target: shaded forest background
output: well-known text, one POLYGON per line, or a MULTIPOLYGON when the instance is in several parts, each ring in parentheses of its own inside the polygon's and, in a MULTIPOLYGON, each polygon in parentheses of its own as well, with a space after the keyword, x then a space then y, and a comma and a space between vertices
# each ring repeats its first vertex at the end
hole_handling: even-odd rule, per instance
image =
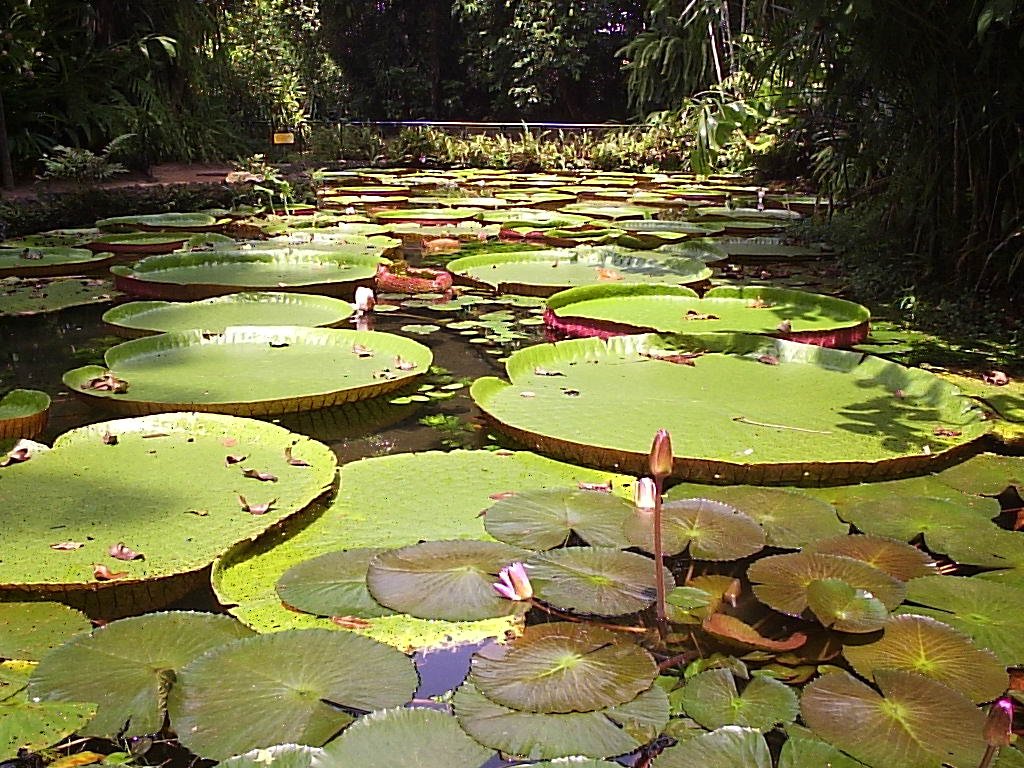
POLYGON ((319 121, 405 120, 630 121, 639 125, 603 165, 750 171, 766 177, 801 178, 826 194, 856 203, 858 226, 884 246, 889 262, 912 261, 927 282, 1020 298, 1024 263, 1024 0, 793 0, 789 4, 757 0, 386 0, 371 2, 332 0, 0 0, 0 136, 6 137, 2 177, 35 173, 43 156, 59 144, 99 150, 116 137, 131 134, 126 155, 131 163, 237 157, 252 153, 271 129, 296 129, 315 147, 319 121), (653 141, 679 150, 648 152, 653 141))

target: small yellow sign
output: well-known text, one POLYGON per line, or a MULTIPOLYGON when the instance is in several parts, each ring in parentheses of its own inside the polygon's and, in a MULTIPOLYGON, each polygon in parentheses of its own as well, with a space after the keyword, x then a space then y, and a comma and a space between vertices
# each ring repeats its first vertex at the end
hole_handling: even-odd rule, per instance
POLYGON ((275 132, 273 135, 273 145, 289 145, 295 143, 295 135, 291 132, 275 132))

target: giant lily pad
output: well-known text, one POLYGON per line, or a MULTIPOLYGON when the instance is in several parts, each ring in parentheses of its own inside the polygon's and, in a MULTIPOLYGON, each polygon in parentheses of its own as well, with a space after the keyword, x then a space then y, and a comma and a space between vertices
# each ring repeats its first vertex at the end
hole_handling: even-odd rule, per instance
POLYGON ((226 220, 219 220, 214 216, 203 213, 171 213, 123 216, 101 219, 96 222, 96 227, 102 231, 111 232, 149 231, 154 232, 172 231, 203 232, 213 231, 222 227, 226 220))
POLYGON ((78 393, 97 399, 108 408, 137 415, 170 410, 189 410, 262 416, 316 409, 374 397, 407 385, 426 373, 433 359, 429 349, 407 338, 387 333, 288 326, 239 326, 215 335, 198 330, 170 333, 127 341, 105 352, 106 369, 92 365, 66 372, 64 382, 78 393), (94 383, 111 373, 116 381, 127 382, 125 391, 96 387, 94 383))
POLYGON ((969 635, 978 646, 992 650, 1006 666, 1024 665, 1024 618, 1020 610, 1024 596, 1024 591, 1007 585, 971 578, 940 576, 928 576, 908 582, 907 605, 900 612, 926 615, 937 619, 969 635))
POLYGON ((370 561, 366 577, 370 594, 381 604, 395 611, 426 619, 441 619, 451 621, 472 621, 509 615, 517 608, 516 603, 499 596, 492 586, 500 570, 514 561, 522 561, 527 553, 521 549, 497 542, 479 541, 429 541, 420 544, 381 553, 370 561))
POLYGON ((456 224, 460 222, 478 218, 482 212, 483 208, 463 208, 452 207, 448 208, 406 208, 387 210, 377 210, 372 215, 376 221, 385 223, 400 222, 406 222, 424 224, 456 224))
POLYGON ((200 657, 181 670, 168 702, 170 720, 182 744, 198 755, 219 760, 257 748, 290 742, 319 747, 354 719, 349 712, 364 712, 402 705, 411 698, 417 685, 417 675, 411 660, 397 650, 358 635, 317 630, 291 630, 253 637, 222 646, 200 657))
POLYGON ((0 400, 0 439, 17 438, 32 438, 39 434, 47 424, 51 398, 44 392, 36 390, 15 389, 6 393, 0 400))
POLYGON ((543 229, 576 227, 586 224, 590 221, 590 217, 581 215, 565 213, 560 211, 551 211, 532 208, 524 208, 482 213, 479 218, 485 222, 500 224, 504 229, 527 228, 538 230, 543 229))
POLYGON ((756 729, 734 726, 724 726, 710 733, 701 734, 685 740, 667 749, 657 757, 654 763, 655 768, 689 768, 694 765, 703 768, 772 768, 771 756, 764 736, 756 729))
POLYGON ((167 695, 182 667, 208 651, 229 642, 250 636, 252 632, 229 617, 197 613, 172 612, 122 619, 90 634, 77 637, 44 657, 32 675, 28 690, 29 696, 41 701, 60 702, 92 701, 98 704, 96 715, 81 732, 88 735, 111 738, 123 733, 127 736, 148 734, 160 730, 164 723, 167 695))
POLYGON ((517 710, 496 704, 467 682, 458 689, 453 700, 455 712, 463 729, 478 742, 508 754, 533 759, 548 759, 572 756, 603 758, 629 753, 652 740, 661 732, 669 718, 668 697, 660 687, 654 686, 626 704, 591 712, 560 714, 546 714, 517 710))
POLYGON ((337 246, 330 250, 306 250, 295 248, 279 248, 261 251, 202 251, 151 256, 141 260, 133 267, 119 265, 111 269, 115 276, 115 287, 131 294, 155 299, 193 300, 242 291, 276 290, 283 291, 300 291, 351 298, 357 286, 371 286, 381 258, 381 247, 353 246, 337 246))
POLYGON ((844 581, 851 587, 869 592, 890 611, 901 603, 906 593, 906 585, 882 571, 862 561, 847 557, 799 552, 762 558, 751 565, 747 572, 748 578, 754 583, 753 590, 758 599, 778 611, 795 616, 801 614, 808 606, 808 587, 818 580, 833 579, 844 581))
POLYGON ((229 326, 249 326, 258 325, 275 326, 288 325, 308 327, 337 327, 353 314, 354 308, 347 302, 329 297, 294 293, 258 292, 226 295, 189 303, 151 301, 122 304, 107 311, 102 318, 104 322, 115 327, 116 332, 131 336, 199 329, 209 332, 221 332, 229 326))
POLYGON ((90 240, 84 246, 94 252, 110 252, 118 255, 129 254, 151 255, 169 253, 179 249, 185 244, 189 237, 187 233, 135 232, 103 235, 90 240))
POLYGON ((657 210, 653 207, 630 205, 605 205, 584 202, 571 204, 561 207, 561 211, 585 216, 595 219, 623 220, 628 219, 649 219, 657 210))
MULTIPOLYGON (((725 503, 706 499, 690 498, 664 503, 662 507, 662 544, 664 553, 672 555, 688 550, 692 559, 721 561, 738 559, 759 552, 765 546, 765 532, 753 519, 725 503)), ((631 542, 649 552, 654 552, 654 516, 651 510, 637 508, 626 523, 626 533, 631 542)))
POLYGON ((882 536, 909 541, 922 534, 929 550, 945 554, 960 563, 997 567, 1006 563, 1003 551, 1009 551, 1021 546, 1016 535, 1001 529, 991 522, 991 518, 999 514, 999 505, 992 499, 974 499, 974 507, 958 500, 908 495, 861 502, 842 507, 841 516, 862 531, 882 536))
POLYGON ((707 482, 823 484, 911 474, 972 451, 987 429, 980 411, 956 390, 929 373, 860 354, 765 338, 723 335, 686 338, 649 335, 567 341, 531 347, 514 353, 505 365, 511 384, 489 376, 475 381, 471 393, 493 427, 520 442, 550 454, 593 465, 644 473, 652 437, 660 427, 671 431, 675 452, 674 477, 707 482), (793 391, 813 392, 815 397, 793 397, 793 391))
POLYGON ((536 550, 543 550, 565 545, 573 533, 594 547, 608 547, 625 548, 630 545, 623 532, 623 526, 632 508, 628 502, 610 494, 577 489, 538 491, 515 495, 498 501, 485 512, 484 525, 487 532, 499 540, 515 546, 536 550))
POLYGON ((653 658, 647 651, 616 633, 596 626, 566 622, 529 626, 521 636, 505 645, 493 644, 474 654, 469 680, 486 697, 499 705, 526 711, 546 713, 589 712, 627 703, 651 686, 657 674, 657 667, 653 658))
POLYGON ((857 672, 870 680, 877 669, 897 669, 916 673, 938 681, 960 692, 976 703, 990 701, 1001 695, 1008 687, 1008 677, 1004 666, 993 652, 976 648, 969 638, 945 624, 929 617, 909 614, 890 617, 884 626, 884 633, 881 638, 870 644, 844 646, 843 654, 857 672))
POLYGON ((325 748, 324 756, 331 764, 369 768, 420 768, 436 763, 440 757, 447 768, 477 768, 492 756, 492 751, 483 747, 464 733, 455 717, 436 710, 420 708, 401 708, 374 712, 358 720, 325 748))
POLYGON ((873 768, 934 768, 947 763, 958 768, 972 768, 979 764, 985 745, 981 737, 984 717, 965 697, 947 686, 916 674, 897 670, 879 669, 874 676, 882 695, 845 672, 839 671, 824 675, 805 688, 801 700, 802 719, 817 735, 873 768))
POLYGON ((6 278, 0 281, 0 316, 28 316, 58 311, 69 307, 109 302, 121 295, 114 291, 112 282, 106 279, 77 277, 63 278, 6 278))
POLYGON ((687 498, 704 498, 721 502, 752 518, 763 527, 767 544, 778 548, 799 549, 819 539, 840 536, 848 532, 849 526, 838 519, 835 508, 827 502, 793 490, 748 486, 717 487, 682 484, 671 489, 666 498, 671 501, 687 498))
POLYGON ((680 285, 703 282, 712 274, 702 261, 682 258, 664 261, 638 258, 615 251, 554 249, 552 250, 508 252, 468 256, 448 262, 447 269, 471 284, 492 288, 500 292, 544 296, 575 286, 618 281, 680 285))
MULTIPOLYGON (((431 539, 487 539, 480 512, 490 506, 497 495, 539 489, 575 488, 579 482, 628 484, 632 479, 563 464, 526 453, 456 451, 448 453, 403 454, 346 463, 338 496, 326 511, 307 525, 276 540, 238 547, 215 566, 214 583, 222 602, 237 605, 231 610, 244 622, 261 631, 295 627, 333 626, 329 621, 283 609, 274 584, 289 567, 323 553, 354 547, 400 547, 431 539)), ((501 634, 511 625, 508 618, 469 623, 424 621, 402 615, 371 619, 365 633, 402 648, 432 646, 452 640, 474 641, 501 634)))
POLYGON ((110 265, 114 257, 110 252, 94 253, 86 248, 56 247, 0 248, 0 278, 15 277, 49 277, 92 272, 110 265))
POLYGON ((557 330, 576 335, 600 335, 647 332, 674 333, 735 332, 761 334, 825 346, 852 346, 867 337, 870 312, 863 306, 834 297, 780 288, 726 287, 712 289, 701 298, 674 286, 626 284, 605 284, 579 287, 551 296, 545 321, 557 330))
POLYGON ((326 446, 271 424, 224 416, 193 414, 166 414, 146 418, 111 421, 77 429, 60 436, 51 450, 0 470, 0 547, 5 553, 0 570, 0 584, 8 600, 30 593, 48 595, 101 612, 107 617, 145 610, 172 599, 202 578, 202 570, 230 545, 253 537, 307 505, 332 485, 337 459, 326 446), (131 560, 113 558, 108 551, 120 543, 145 557, 131 560), (245 477, 244 468, 275 475, 273 483, 245 477), (97 564, 123 576, 102 582, 94 573, 97 564), (293 466, 286 457, 288 452, 312 466, 293 466), (244 457, 244 461, 226 466, 225 456, 244 457), (244 496, 250 511, 243 509, 238 496, 244 496))
MULTIPOLYGON (((527 561, 528 572, 537 597, 559 609, 605 616, 616 616, 640 611, 653 603, 656 595, 655 568, 652 560, 639 554, 603 547, 568 547, 536 555, 527 561)), ((666 568, 663 575, 668 590, 674 586, 674 579, 666 568)))
POLYGON ((0 602, 0 658, 36 661, 48 651, 60 645, 75 635, 88 631, 91 627, 89 620, 81 613, 62 604, 50 602, 0 602))
POLYGON ((325 617, 346 616, 369 618, 389 615, 395 613, 377 602, 369 593, 366 583, 367 570, 370 562, 381 550, 374 548, 360 548, 352 550, 332 552, 302 562, 286 571, 277 584, 277 591, 285 605, 293 609, 325 617))

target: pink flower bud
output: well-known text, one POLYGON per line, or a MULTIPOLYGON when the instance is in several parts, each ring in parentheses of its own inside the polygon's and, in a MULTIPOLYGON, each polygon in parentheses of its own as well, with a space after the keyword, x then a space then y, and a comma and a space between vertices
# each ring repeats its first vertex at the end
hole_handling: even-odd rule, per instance
POLYGON ((1013 709, 1012 700, 1006 696, 995 701, 989 711, 983 732, 986 743, 990 746, 997 747, 1004 747, 1009 745, 1012 737, 1013 709))
POLYGON ((672 473, 673 463, 673 458, 670 435, 666 429, 659 429, 655 436, 649 456, 649 466, 651 474, 657 479, 663 480, 672 473))
POLYGON ((639 509, 650 510, 654 509, 656 505, 657 489, 654 480, 646 478, 640 478, 635 482, 633 487, 634 495, 634 505, 639 509))

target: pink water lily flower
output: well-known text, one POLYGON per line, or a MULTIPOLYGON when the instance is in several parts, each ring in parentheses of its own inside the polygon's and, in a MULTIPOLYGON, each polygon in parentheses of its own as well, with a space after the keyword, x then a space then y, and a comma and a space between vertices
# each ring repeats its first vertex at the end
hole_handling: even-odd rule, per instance
POLYGON ((525 565, 521 562, 515 562, 503 568, 498 575, 500 581, 491 585, 503 598, 515 601, 525 601, 533 598, 533 589, 526 571, 525 565))

